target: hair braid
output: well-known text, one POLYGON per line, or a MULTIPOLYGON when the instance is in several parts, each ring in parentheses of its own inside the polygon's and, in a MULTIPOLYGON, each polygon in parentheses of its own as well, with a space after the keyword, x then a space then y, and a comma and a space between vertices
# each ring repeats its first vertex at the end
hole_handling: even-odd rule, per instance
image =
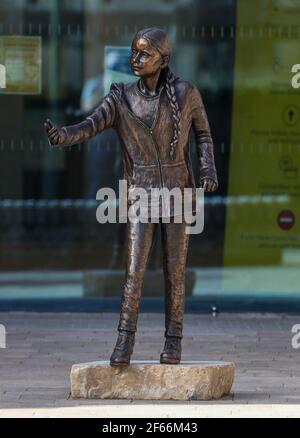
MULTIPOLYGON (((177 145, 179 139, 180 133, 180 124, 181 114, 177 100, 174 86, 172 84, 173 74, 168 66, 163 69, 164 81, 165 86, 167 95, 171 105, 173 121, 173 136, 172 140, 170 144, 169 154, 172 161, 175 157, 175 149, 177 145)), ((140 38, 145 38, 153 48, 154 46, 161 55, 170 57, 171 53, 171 42, 168 37, 168 36, 164 30, 157 28, 145 28, 138 31, 135 36, 135 39, 140 38)))
POLYGON ((172 161, 175 157, 175 149, 177 145, 179 139, 180 133, 180 124, 181 114, 177 100, 176 96, 175 89, 171 82, 172 74, 168 67, 166 74, 165 84, 167 95, 169 99, 171 105, 173 120, 173 136, 172 140, 170 144, 170 149, 169 154, 172 161))

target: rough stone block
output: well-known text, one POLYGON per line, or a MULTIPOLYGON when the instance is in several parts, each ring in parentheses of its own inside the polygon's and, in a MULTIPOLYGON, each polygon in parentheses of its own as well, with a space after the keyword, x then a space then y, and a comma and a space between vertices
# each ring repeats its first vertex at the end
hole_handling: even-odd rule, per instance
POLYGON ((233 363, 225 362, 183 362, 178 365, 167 365, 152 361, 132 361, 129 366, 111 367, 107 361, 78 364, 73 364, 71 372, 71 393, 73 398, 102 399, 160 400, 203 400, 218 399, 225 395, 229 394, 233 383, 235 367, 233 363))

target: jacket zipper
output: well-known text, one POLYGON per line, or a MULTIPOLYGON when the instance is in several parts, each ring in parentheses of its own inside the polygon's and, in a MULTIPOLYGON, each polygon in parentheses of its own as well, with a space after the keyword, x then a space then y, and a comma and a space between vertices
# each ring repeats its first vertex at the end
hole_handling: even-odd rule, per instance
MULTIPOLYGON (((133 114, 132 115, 134 116, 138 123, 140 123, 148 133, 149 133, 153 143, 154 144, 157 157, 158 164, 160 177, 161 186, 162 190, 165 186, 164 185, 163 179, 162 168, 161 162, 159 149, 156 141, 153 136, 153 129, 144 124, 142 121, 133 114)), ((164 193, 163 191, 162 196, 165 212, 167 212, 165 198, 164 193)))
POLYGON ((159 163, 159 168, 161 183, 162 188, 164 187, 163 180, 161 165, 161 162, 159 150, 156 142, 153 137, 153 129, 144 124, 139 118, 135 116, 135 114, 130 111, 129 112, 142 127, 149 133, 153 143, 154 143, 155 148, 157 157, 158 165, 159 163))
MULTIPOLYGON (((157 158, 159 170, 161 186, 162 190, 165 186, 164 185, 163 179, 162 168, 159 149, 156 141, 153 136, 153 130, 157 120, 159 108, 158 108, 156 116, 152 125, 150 129, 141 119, 139 119, 128 107, 128 111, 131 116, 142 126, 143 126, 145 130, 149 133, 153 143, 155 147, 157 158)), ((166 208, 166 204, 164 194, 164 192, 162 193, 163 203, 165 207, 165 212, 167 212, 166 208)), ((161 96, 162 88, 160 91, 159 98, 159 102, 161 96)))
MULTIPOLYGON (((149 132, 152 140, 154 144, 156 150, 157 158, 159 166, 159 171, 160 175, 161 185, 162 189, 164 189, 164 184, 162 170, 160 155, 158 146, 153 136, 153 132, 152 129, 149 129, 149 132)), ((164 191, 163 190, 162 195, 163 201, 165 209, 165 212, 167 212, 166 207, 165 199, 164 195, 164 191)))

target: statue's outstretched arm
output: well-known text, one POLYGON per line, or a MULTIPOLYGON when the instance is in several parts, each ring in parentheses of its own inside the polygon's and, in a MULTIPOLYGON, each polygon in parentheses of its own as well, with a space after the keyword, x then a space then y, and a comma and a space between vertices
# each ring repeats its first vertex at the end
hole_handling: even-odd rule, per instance
POLYGON ((60 127, 52 123, 48 118, 44 124, 44 125, 49 141, 51 145, 70 146, 88 140, 104 130, 113 126, 115 118, 117 96, 113 84, 108 95, 104 97, 99 105, 91 115, 81 122, 77 124, 68 126, 60 127))

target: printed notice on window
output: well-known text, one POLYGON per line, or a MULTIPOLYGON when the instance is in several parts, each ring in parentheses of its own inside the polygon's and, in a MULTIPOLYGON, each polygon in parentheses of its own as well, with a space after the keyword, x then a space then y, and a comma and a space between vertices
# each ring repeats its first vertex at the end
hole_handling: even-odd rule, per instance
POLYGON ((0 64, 5 68, 5 88, 1 88, 0 92, 6 94, 40 94, 41 90, 41 37, 33 36, 34 37, 24 36, 2 36, 0 39, 0 64))
POLYGON ((298 26, 300 22, 300 1, 278 0, 261 2, 260 0, 237 0, 237 32, 235 54, 235 80, 234 85, 231 146, 229 173, 228 194, 231 201, 228 205, 227 214, 224 253, 224 265, 227 269, 224 275, 223 288, 232 294, 243 293, 254 296, 255 291, 259 294, 299 294, 299 277, 295 278, 299 273, 300 250, 299 222, 300 218, 300 90, 292 87, 291 82, 293 65, 300 62, 298 26))

